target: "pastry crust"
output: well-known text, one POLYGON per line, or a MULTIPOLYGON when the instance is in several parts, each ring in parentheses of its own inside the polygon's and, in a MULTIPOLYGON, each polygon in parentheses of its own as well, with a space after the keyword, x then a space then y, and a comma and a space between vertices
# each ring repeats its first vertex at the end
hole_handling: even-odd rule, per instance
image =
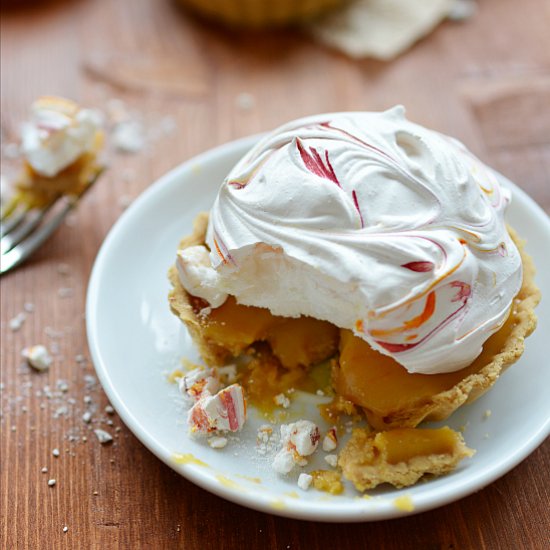
MULTIPOLYGON (((192 303, 192 298, 185 290, 181 284, 176 266, 172 265, 169 270, 168 277, 173 287, 168 296, 169 304, 173 313, 179 317, 187 327, 192 338, 204 362, 210 366, 218 366, 227 363, 232 357, 231 351, 205 337, 201 329, 202 327, 201 319, 192 303)), ((198 214, 194 221, 192 234, 182 239, 179 244, 179 250, 198 245, 204 245, 209 216, 206 211, 198 214)))
MULTIPOLYGON (((399 427, 416 427, 421 421, 438 421, 446 419, 460 406, 473 401, 485 393, 496 381, 502 372, 518 360, 524 350, 524 341, 535 329, 537 322, 534 309, 540 300, 540 292, 534 281, 535 267, 530 257, 524 250, 524 244, 512 228, 508 229, 520 252, 523 264, 523 280, 521 288, 515 299, 514 310, 515 324, 499 352, 489 358, 487 364, 474 374, 470 374, 448 390, 435 394, 428 400, 417 406, 397 410, 382 418, 365 411, 371 425, 377 429, 387 429, 399 427)), ((233 358, 231 351, 206 338, 202 332, 198 304, 200 300, 189 295, 181 285, 176 266, 171 266, 168 275, 173 288, 169 294, 169 302, 171 309, 186 325, 205 363, 214 366, 224 364, 233 358)), ((182 239, 178 248, 182 249, 196 245, 204 245, 209 213, 203 212, 196 217, 192 234, 182 239)))
POLYGON ((190 8, 198 14, 208 18, 231 26, 255 29, 277 27, 304 22, 319 16, 344 4, 346 0, 311 0, 305 1, 283 0, 177 0, 183 5, 190 8))

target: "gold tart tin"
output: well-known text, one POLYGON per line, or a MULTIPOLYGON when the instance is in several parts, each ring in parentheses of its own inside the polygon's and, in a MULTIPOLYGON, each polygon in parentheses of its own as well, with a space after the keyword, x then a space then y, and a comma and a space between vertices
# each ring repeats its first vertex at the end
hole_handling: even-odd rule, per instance
POLYGON ((299 23, 309 20, 343 5, 348 0, 176 0, 182 5, 204 17, 234 27, 258 28, 281 27, 299 23))

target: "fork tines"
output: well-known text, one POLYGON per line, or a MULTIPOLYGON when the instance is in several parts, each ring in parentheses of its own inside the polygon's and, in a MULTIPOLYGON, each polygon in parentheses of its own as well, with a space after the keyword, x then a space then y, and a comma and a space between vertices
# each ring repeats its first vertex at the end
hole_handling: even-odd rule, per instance
POLYGON ((29 209, 23 208, 9 216, 6 222, 2 221, 1 226, 0 253, 0 273, 4 273, 15 267, 24 260, 45 241, 58 226, 71 208, 74 201, 68 201, 64 198, 59 198, 39 209, 29 209))
POLYGON ((1 236, 0 243, 0 254, 3 256, 19 244, 39 226, 55 203, 57 199, 53 199, 50 203, 39 209, 29 209, 24 207, 16 212, 6 220, 7 223, 2 222, 0 232, 1 236))
POLYGON ((78 203, 81 198, 93 185, 103 170, 100 170, 80 195, 62 195, 55 198, 49 203, 40 208, 31 209, 22 204, 17 205, 2 217, 0 225, 0 274, 5 273, 20 264, 34 252, 55 230, 67 215, 78 203))

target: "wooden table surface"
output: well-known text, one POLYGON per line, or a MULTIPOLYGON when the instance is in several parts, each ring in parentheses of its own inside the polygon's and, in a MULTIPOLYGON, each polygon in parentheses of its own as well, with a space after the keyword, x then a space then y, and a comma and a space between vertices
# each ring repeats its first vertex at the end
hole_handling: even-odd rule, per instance
POLYGON ((145 449, 116 416, 103 413, 108 401, 95 381, 86 342, 84 304, 90 270, 101 243, 127 203, 170 168, 211 147, 245 135, 270 129, 297 116, 337 110, 379 110, 403 102, 411 119, 462 139, 476 154, 523 187, 549 213, 550 204, 550 3, 546 0, 480 0, 478 16, 461 24, 446 23, 395 62, 354 61, 317 45, 296 31, 267 35, 221 31, 192 19, 168 0, 75 0, 50 2, 3 12, 1 29, 3 173, 14 169, 13 146, 31 100, 42 94, 60 94, 116 114, 123 102, 148 131, 148 145, 140 154, 111 154, 109 171, 78 210, 29 263, 1 279, 2 345, 0 547, 5 548, 264 548, 505 549, 550 548, 550 445, 547 441, 515 469, 480 492, 443 508, 403 519, 366 524, 336 525, 290 520, 245 509, 207 493, 174 473, 145 449), (47 373, 31 372, 20 360, 22 347, 44 341, 55 352, 53 365, 47 373), (113 445, 101 446, 80 417, 86 407, 95 410, 92 427, 105 427, 117 436, 113 445), (7 323, 30 303, 34 306, 19 331, 10 330, 7 323), (49 478, 58 480, 54 488, 46 485, 49 478))

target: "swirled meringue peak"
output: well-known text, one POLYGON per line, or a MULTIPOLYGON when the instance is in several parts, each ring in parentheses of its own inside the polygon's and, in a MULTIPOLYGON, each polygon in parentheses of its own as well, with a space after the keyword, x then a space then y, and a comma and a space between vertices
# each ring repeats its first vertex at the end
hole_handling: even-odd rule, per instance
POLYGON ((320 115, 288 123, 267 136, 236 165, 223 183, 211 212, 207 237, 216 290, 235 296, 240 304, 269 308, 273 314, 291 317, 308 315, 351 330, 383 354, 390 355, 410 372, 427 374, 449 372, 467 366, 478 356, 485 341, 504 324, 522 281, 521 257, 506 228, 503 217, 511 192, 500 184, 500 177, 477 159, 458 141, 407 121, 402 106, 381 113, 355 112, 320 115))

